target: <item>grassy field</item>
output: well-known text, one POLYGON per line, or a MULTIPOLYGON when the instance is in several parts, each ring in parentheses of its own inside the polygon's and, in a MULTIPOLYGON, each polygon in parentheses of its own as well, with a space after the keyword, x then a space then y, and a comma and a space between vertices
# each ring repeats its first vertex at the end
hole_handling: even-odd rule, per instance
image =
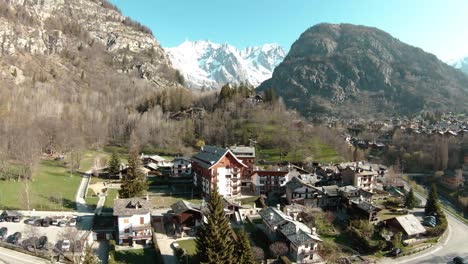
POLYGON ((318 139, 310 139, 309 141, 297 148, 293 151, 286 152, 281 154, 280 149, 275 148, 273 149, 258 149, 258 156, 257 160, 264 160, 269 163, 282 162, 280 161, 295 162, 301 162, 308 158, 318 162, 327 163, 334 163, 339 162, 344 160, 336 152, 336 151, 329 146, 320 142, 318 139))
POLYGON ((186 240, 178 240, 177 242, 181 248, 185 249, 188 255, 192 255, 192 256, 196 254, 196 244, 194 239, 188 239, 186 240))
MULTIPOLYGON (((75 210, 75 195, 82 177, 78 174, 70 174, 65 166, 63 161, 47 160, 41 161, 33 175, 33 180, 29 183, 30 193, 31 209, 42 210, 75 210)), ((2 181, 0 184, 0 208, 5 209, 26 209, 26 204, 23 198, 25 196, 20 194, 24 193, 24 182, 14 182, 2 181)))
POLYGON ((114 200, 115 200, 118 194, 118 190, 116 189, 108 189, 107 192, 107 194, 103 208, 103 210, 104 212, 108 212, 113 211, 114 200))
POLYGON ((119 262, 120 263, 130 263, 128 264, 135 263, 157 263, 156 260, 156 253, 154 249, 155 248, 144 248, 146 249, 124 250, 120 251, 116 251, 114 257, 115 261, 119 262))

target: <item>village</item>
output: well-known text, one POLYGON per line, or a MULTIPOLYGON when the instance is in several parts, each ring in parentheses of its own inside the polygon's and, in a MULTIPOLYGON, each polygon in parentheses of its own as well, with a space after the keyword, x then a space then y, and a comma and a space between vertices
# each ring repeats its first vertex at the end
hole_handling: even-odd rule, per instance
MULTIPOLYGON (((113 172, 109 166, 94 167, 89 176, 94 183, 86 182, 85 189, 102 189, 102 194, 108 197, 106 203, 111 209, 99 203, 93 214, 70 214, 69 219, 79 218, 81 223, 88 221, 88 228, 82 228, 81 237, 77 235, 79 231, 67 231, 77 236, 67 239, 74 249, 64 248, 64 240, 58 241, 53 250, 64 258, 84 253, 84 245, 94 240, 109 243, 108 262, 113 263, 116 254, 138 250, 144 252, 140 260, 155 258, 162 263, 196 263, 196 246, 195 239, 197 231, 206 219, 210 195, 215 185, 223 202, 225 215, 235 233, 244 230, 251 244, 256 263, 278 259, 284 263, 363 263, 375 262, 380 257, 392 258, 406 256, 430 248, 443 233, 443 215, 425 214, 423 201, 417 198, 400 176, 385 166, 362 161, 327 164, 311 163, 309 169, 292 164, 258 165, 255 146, 233 146, 226 148, 205 145, 193 157, 176 157, 170 160, 158 155, 140 155, 140 170, 150 184, 145 196, 123 199, 109 194, 109 190, 117 189, 130 167, 122 162, 118 166, 118 171, 113 172)), ((6 211, 2 215, 2 219, 9 222, 9 230, 21 224, 22 214, 6 211), (20 219, 13 221, 14 216, 20 219)), ((36 221, 44 222, 44 217, 36 216, 31 223, 25 221, 25 230, 36 221)), ((75 228, 65 221, 66 229, 75 228)))

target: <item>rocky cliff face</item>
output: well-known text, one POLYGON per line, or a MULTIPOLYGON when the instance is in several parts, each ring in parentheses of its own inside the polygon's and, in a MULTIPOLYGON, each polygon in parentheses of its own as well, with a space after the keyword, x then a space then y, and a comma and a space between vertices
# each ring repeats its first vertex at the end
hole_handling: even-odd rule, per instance
POLYGON ((271 77, 273 70, 285 57, 285 53, 281 46, 274 44, 266 44, 262 46, 254 47, 250 47, 240 50, 229 44, 219 44, 208 41, 186 41, 177 47, 166 49, 173 63, 175 68, 179 69, 184 76, 188 87, 195 89, 217 89, 227 83, 237 85, 241 82, 248 85, 256 86, 265 80, 271 77))
POLYGON ((467 109, 468 78, 439 60, 433 55, 399 41, 388 34, 375 28, 345 24, 320 24, 306 30, 292 46, 284 61, 275 69, 272 78, 262 83, 257 90, 262 91, 272 89, 285 100, 287 105, 298 110, 307 116, 328 113, 336 113, 344 115, 374 114, 409 114, 426 109, 430 110, 467 109))
POLYGON ((170 85, 167 80, 173 79, 174 72, 169 59, 157 40, 153 37, 149 29, 123 16, 117 8, 105 1, 95 0, 8 0, 1 4, 0 26, 1 38, 1 51, 2 55, 22 57, 27 52, 33 56, 40 55, 46 55, 52 59, 54 54, 60 54, 66 51, 74 51, 92 46, 96 43, 103 45, 106 51, 112 58, 119 71, 136 74, 140 77, 160 85, 170 85))

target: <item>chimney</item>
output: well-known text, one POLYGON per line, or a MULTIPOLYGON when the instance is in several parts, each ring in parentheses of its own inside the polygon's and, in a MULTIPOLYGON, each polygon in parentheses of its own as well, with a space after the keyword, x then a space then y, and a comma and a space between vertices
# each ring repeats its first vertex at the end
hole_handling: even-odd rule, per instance
POLYGON ((280 206, 280 204, 277 204, 277 208, 280 212, 281 211, 280 206))
POLYGON ((314 228, 311 228, 312 235, 317 235, 316 231, 316 227, 312 227, 314 228))
POLYGON ((273 215, 274 215, 271 211, 269 215, 269 220, 273 220, 273 215))

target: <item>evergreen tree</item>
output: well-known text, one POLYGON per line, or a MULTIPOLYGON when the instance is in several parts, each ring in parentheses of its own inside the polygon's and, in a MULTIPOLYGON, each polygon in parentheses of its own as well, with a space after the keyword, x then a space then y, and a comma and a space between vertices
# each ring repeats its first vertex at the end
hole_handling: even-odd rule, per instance
POLYGON ((438 200, 438 196, 435 184, 432 184, 427 201, 425 207, 425 214, 428 215, 434 215, 435 213, 440 214, 440 206, 438 200))
POLYGON ((142 196, 144 191, 147 189, 147 184, 145 176, 141 170, 141 163, 139 157, 139 146, 136 140, 131 140, 132 142, 130 147, 127 172, 124 176, 121 185, 121 190, 119 190, 119 197, 124 198, 130 198, 135 197, 142 196))
POLYGON ((275 91, 271 88, 270 88, 265 91, 265 101, 268 102, 273 105, 275 103, 276 99, 275 91))
POLYGON ((100 262, 98 258, 93 254, 91 246, 87 245, 86 248, 86 249, 83 262, 81 263, 86 264, 99 264, 100 262))
POLYGON ((247 264, 251 264, 255 263, 253 253, 253 251, 248 238, 246 234, 242 229, 237 236, 238 237, 237 244, 235 251, 235 255, 237 259, 236 262, 237 263, 247 264))
POLYGON ((406 196, 405 201, 405 207, 409 209, 413 209, 415 207, 416 203, 416 202, 414 194, 412 187, 406 196))
POLYGON ((116 152, 117 151, 113 151, 110 159, 108 169, 109 167, 109 174, 110 176, 114 176, 118 174, 119 174, 120 170, 120 160, 116 152))
POLYGON ((225 101, 231 98, 233 93, 231 88, 229 84, 226 84, 221 88, 219 96, 219 101, 225 101))
POLYGON ((196 251, 201 263, 214 264, 222 263, 225 264, 237 263, 234 254, 234 241, 232 235, 232 230, 228 220, 225 216, 224 209, 224 205, 222 199, 217 190, 216 185, 211 193, 208 205, 208 212, 205 216, 207 220, 201 226, 196 238, 196 251))

